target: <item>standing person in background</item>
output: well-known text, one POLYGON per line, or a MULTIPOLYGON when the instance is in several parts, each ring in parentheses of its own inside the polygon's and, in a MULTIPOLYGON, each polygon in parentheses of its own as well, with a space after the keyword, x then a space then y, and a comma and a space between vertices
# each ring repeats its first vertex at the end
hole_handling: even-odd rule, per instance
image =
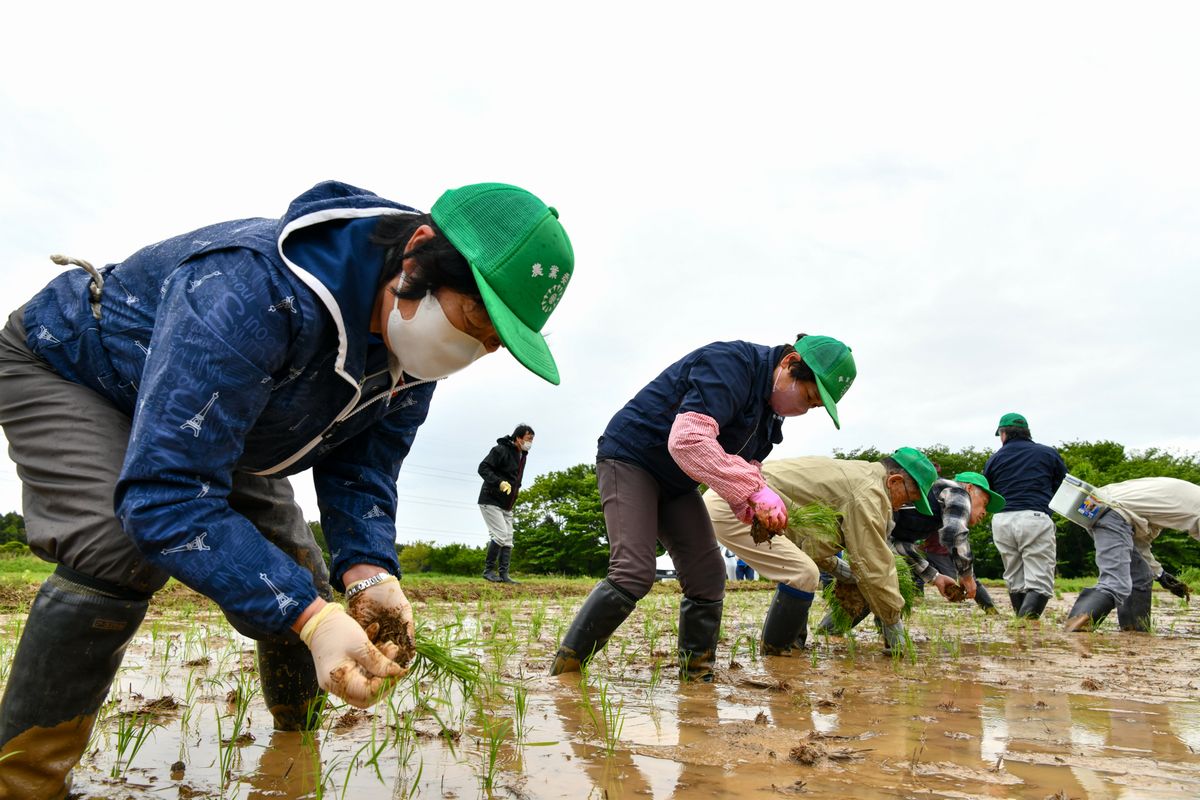
POLYGON ((787 507, 763 477, 759 464, 782 439, 783 419, 823 406, 838 427, 837 404, 852 384, 857 372, 850 348, 834 338, 800 334, 794 345, 765 346, 741 341, 712 343, 691 352, 651 381, 613 417, 598 442, 597 477, 611 551, 608 575, 590 593, 564 636, 551 667, 551 675, 575 670, 601 648, 649 591, 655 579, 656 542, 660 540, 674 561, 683 595, 679 618, 679 662, 681 678, 712 680, 726 581, 726 565, 698 487, 701 481, 729 504, 737 518, 748 524, 757 517, 769 530, 781 530, 787 523, 787 507))
POLYGON ((0 420, 22 483, 27 536, 33 553, 58 565, 35 597, 13 659, 0 712, 0 797, 39 800, 63 797, 114 677, 155 593, 171 576, 216 602, 237 630, 255 640, 264 699, 278 730, 295 730, 321 719, 312 710, 323 689, 358 707, 368 707, 413 655, 413 611, 399 584, 396 545, 397 475, 427 414, 436 383, 504 345, 527 368, 554 384, 559 372, 540 332, 573 272, 573 252, 555 211, 524 189, 490 182, 448 190, 424 213, 344 183, 323 182, 293 200, 283 217, 225 221, 155 243, 104 269, 60 256, 55 262, 82 267, 62 273, 12 315, 0 335, 0 420), (310 468, 332 559, 327 566, 286 478, 310 468), (347 606, 332 601, 334 589, 345 589, 347 606))
POLYGON ((1033 441, 1027 420, 1020 413, 1003 414, 996 431, 1003 444, 986 462, 983 472, 992 490, 1006 498, 1005 510, 992 518, 993 539, 1004 563, 1004 577, 1015 616, 1034 619, 1040 617, 1054 591, 1056 564, 1056 530, 1048 504, 1066 474, 1065 464, 1056 449, 1033 441))
POLYGON ((975 580, 968 528, 982 520, 986 513, 997 513, 1005 508, 1005 499, 991 491, 987 479, 978 473, 964 472, 956 475, 953 480, 938 478, 927 496, 933 516, 925 515, 912 506, 903 507, 893 515, 895 525, 888 537, 893 549, 909 562, 919 589, 926 583, 932 584, 945 596, 949 585, 957 581, 965 590, 967 599, 973 599, 987 615, 999 614, 985 587, 975 580))
POLYGON ((755 580, 756 577, 754 569, 744 560, 738 555, 736 563, 736 580, 755 580))
POLYGON ((496 444, 479 465, 478 472, 483 479, 478 501, 490 538, 485 560, 484 578, 491 582, 518 583, 509 576, 509 572, 513 543, 513 509, 520 489, 528 453, 531 449, 535 434, 532 428, 525 424, 519 424, 511 435, 498 438, 496 444))
POLYGON ((1092 630, 1116 607, 1120 629, 1130 631, 1150 631, 1152 584, 1154 580, 1180 598, 1190 600, 1190 588, 1163 568, 1151 553, 1151 543, 1165 528, 1183 531, 1200 541, 1200 487, 1187 481, 1166 477, 1144 477, 1107 485, 1096 490, 1099 498, 1114 505, 1100 515, 1089 532, 1095 543, 1095 561, 1100 574, 1096 586, 1082 590, 1068 616, 1066 630, 1070 632, 1092 630))

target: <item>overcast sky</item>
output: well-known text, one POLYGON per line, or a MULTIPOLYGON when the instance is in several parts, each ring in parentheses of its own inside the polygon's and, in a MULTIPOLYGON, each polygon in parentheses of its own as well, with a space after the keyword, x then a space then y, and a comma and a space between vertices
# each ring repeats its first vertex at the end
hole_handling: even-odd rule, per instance
MULTIPOLYGON (((502 350, 442 384, 400 479, 399 539, 485 543, 475 467, 497 438, 525 421, 538 432, 527 477, 594 459, 595 440, 613 413, 661 369, 699 345, 727 338, 779 345, 801 331, 837 336, 853 347, 860 377, 841 405, 841 432, 820 410, 787 422, 777 456, 830 454, 833 448, 920 446, 991 447, 999 415, 1020 410, 1041 442, 1112 439, 1131 447, 1200 451, 1200 356, 1195 348, 1200 257, 1200 54, 1196 4, 925 4, 477 3, 205 3, 201 5, 26 3, 7 11, 0 63, 0 273, 10 309, 24 302, 59 271, 45 256, 57 252, 114 264, 145 244, 219 220, 282 214, 291 199, 318 181, 337 178, 426 210, 444 189, 480 181, 515 182, 557 207, 575 248, 577 271, 546 329, 563 385, 544 384, 502 350)), ((20 486, 11 463, 0 456, 0 511, 20 508, 20 486)), ((293 479, 308 516, 318 517, 310 478, 293 479)))

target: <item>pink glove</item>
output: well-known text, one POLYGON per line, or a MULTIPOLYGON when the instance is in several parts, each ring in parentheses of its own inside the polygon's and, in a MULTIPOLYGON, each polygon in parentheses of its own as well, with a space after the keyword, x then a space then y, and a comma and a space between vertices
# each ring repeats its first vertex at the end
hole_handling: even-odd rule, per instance
POLYGON ((751 495, 748 502, 749 507, 753 510, 753 517, 757 517, 761 524, 769 530, 774 531, 781 531, 787 526, 788 518, 787 509, 782 499, 769 486, 765 485, 751 495))

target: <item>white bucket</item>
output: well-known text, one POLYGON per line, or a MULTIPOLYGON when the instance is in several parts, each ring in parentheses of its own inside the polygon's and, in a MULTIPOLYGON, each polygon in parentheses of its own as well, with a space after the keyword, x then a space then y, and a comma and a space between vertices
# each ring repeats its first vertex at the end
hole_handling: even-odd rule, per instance
POLYGON ((1068 473, 1050 501, 1048 506, 1054 511, 1088 530, 1092 528, 1099 516, 1111 506, 1099 496, 1096 488, 1068 473))

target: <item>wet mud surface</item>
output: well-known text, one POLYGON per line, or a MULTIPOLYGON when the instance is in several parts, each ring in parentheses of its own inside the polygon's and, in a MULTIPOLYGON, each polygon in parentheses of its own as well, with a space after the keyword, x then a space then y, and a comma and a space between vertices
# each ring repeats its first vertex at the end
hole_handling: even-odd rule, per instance
MULTIPOLYGON (((912 619, 913 648, 895 657, 885 656, 869 619, 850 637, 813 637, 811 649, 789 657, 760 658, 754 644, 771 593, 741 590, 728 596, 715 683, 680 685, 672 667, 679 596, 655 593, 642 602, 586 675, 545 676, 552 654, 582 597, 517 597, 510 600, 414 602, 418 623, 457 653, 476 656, 482 677, 470 686, 417 665, 386 701, 367 713, 337 705, 326 710, 316 734, 274 732, 258 686, 251 643, 234 633, 213 610, 152 616, 134 642, 75 781, 76 796, 90 798, 473 798, 908 797, 931 798, 1194 798, 1200 796, 1200 606, 1182 607, 1166 593, 1155 594, 1155 635, 1121 633, 1110 619, 1096 634, 1060 633, 1072 594, 1055 601, 1040 626, 984 615, 971 603, 951 605, 930 593, 912 619), (128 729, 144 724, 152 729, 136 754, 120 744, 128 729)), ((13 621, 6 617, 4 661, 11 657, 13 621)))

